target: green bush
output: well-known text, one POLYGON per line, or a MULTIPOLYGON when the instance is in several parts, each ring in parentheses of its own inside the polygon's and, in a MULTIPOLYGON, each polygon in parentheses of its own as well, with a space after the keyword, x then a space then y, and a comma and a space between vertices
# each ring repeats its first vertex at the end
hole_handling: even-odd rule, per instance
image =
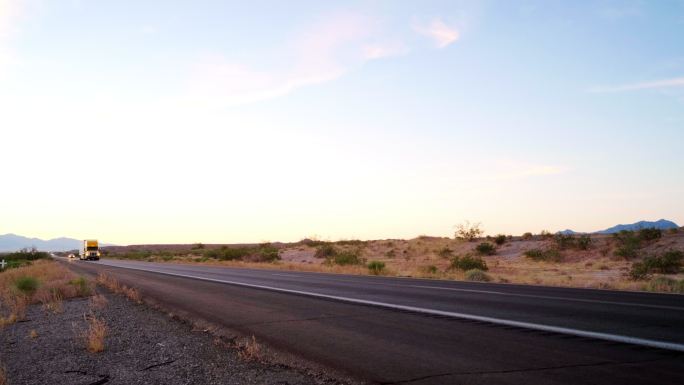
POLYGON ((684 259, 684 252, 677 250, 670 250, 659 256, 650 256, 646 257, 640 262, 633 263, 629 274, 632 279, 637 280, 646 278, 654 273, 669 274, 676 274, 681 270, 684 259))
POLYGON ((653 228, 643 228, 638 230, 638 238, 644 241, 648 242, 656 240, 661 238, 662 236, 662 231, 661 229, 653 228))
POLYGON ((27 276, 22 276, 17 279, 14 283, 16 288, 25 294, 31 294, 37 290, 39 283, 37 279, 33 277, 27 276))
POLYGON ((358 265, 363 263, 360 257, 360 253, 357 249, 352 251, 343 251, 339 252, 330 259, 331 263, 339 265, 358 265))
POLYGON ((641 238, 639 237, 632 231, 623 230, 613 235, 617 241, 619 245, 614 254, 617 256, 627 259, 631 259, 636 258, 639 254, 639 250, 641 246, 641 238))
POLYGON ((576 247, 581 250, 586 250, 590 248, 592 241, 589 235, 582 235, 577 239, 576 243, 576 247))
POLYGON ((496 249, 494 245, 488 242, 483 242, 479 244, 478 244, 475 249, 476 249, 477 253, 481 255, 493 255, 496 253, 496 249))
POLYGON ((665 277, 656 277, 648 282, 645 288, 648 291, 665 292, 684 293, 684 280, 677 280, 665 277))
POLYGON ((437 266, 433 265, 429 265, 424 267, 424 271, 429 274, 437 274, 438 270, 437 266))
POLYGON ((374 275, 378 275, 382 273, 385 269, 385 263, 380 261, 372 261, 367 264, 370 273, 374 275))
POLYGON ((556 233, 554 236, 554 240, 558 248, 558 249, 563 250, 576 247, 575 246, 575 239, 572 235, 568 234, 556 233))
POLYGON ((483 271, 479 269, 470 269, 465 272, 465 279, 469 281, 474 281, 487 282, 491 280, 491 277, 483 271))
POLYGON ((49 253, 45 252, 39 251, 35 248, 24 248, 16 252, 6 254, 1 257, 8 262, 13 261, 30 261, 42 259, 51 259, 49 253))
POLYGON ((507 236, 503 234, 499 234, 494 238, 494 242, 499 246, 505 244, 505 243, 507 240, 507 236))
POLYGON ((555 249, 548 249, 544 250, 540 249, 531 249, 524 252, 525 256, 535 261, 554 262, 562 262, 562 255, 559 250, 555 249))
POLYGON ((466 255, 462 257, 457 256, 452 259, 451 264, 451 268, 460 270, 465 271, 475 269, 479 269, 485 271, 489 270, 486 263, 481 257, 474 257, 470 255, 466 255))
POLYGON ((85 277, 81 276, 79 276, 79 277, 70 281, 69 280, 69 284, 75 286, 77 290, 79 296, 87 296, 91 294, 91 288, 87 281, 85 277))
POLYGON ((270 244, 263 244, 259 246, 256 255, 256 260, 259 262, 272 262, 280 259, 279 252, 278 248, 270 244))
POLYGON ((318 246, 314 255, 314 257, 319 258, 328 258, 332 257, 337 254, 337 250, 332 244, 328 243, 321 244, 323 245, 318 246))

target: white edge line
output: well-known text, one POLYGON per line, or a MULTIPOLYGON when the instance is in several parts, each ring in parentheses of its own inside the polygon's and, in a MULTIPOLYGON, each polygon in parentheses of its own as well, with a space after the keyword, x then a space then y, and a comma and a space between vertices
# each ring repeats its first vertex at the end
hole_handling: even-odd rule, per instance
MULTIPOLYGON (((125 268, 182 277, 246 287, 307 296, 335 300, 343 302, 359 304, 432 315, 436 315, 491 323, 495 324, 563 334, 642 346, 684 352, 684 344, 654 340, 597 332, 596 332, 518 321, 454 312, 431 309, 402 305, 345 297, 268 286, 189 275, 165 272, 133 267, 123 267, 125 268)), ((107 265, 114 267, 120 266, 107 265)))

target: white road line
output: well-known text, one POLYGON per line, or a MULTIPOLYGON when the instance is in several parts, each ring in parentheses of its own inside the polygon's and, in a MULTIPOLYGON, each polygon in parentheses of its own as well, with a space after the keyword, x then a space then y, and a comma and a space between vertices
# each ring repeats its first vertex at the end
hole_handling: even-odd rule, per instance
POLYGON ((197 276, 159 271, 135 267, 127 267, 132 269, 201 280, 221 283, 239 286, 307 296, 318 298, 329 299, 350 303, 366 305, 431 315, 435 315, 463 319, 486 322, 495 324, 576 336, 649 347, 684 352, 684 344, 605 333, 539 324, 454 312, 431 309, 374 301, 338 296, 266 286, 226 280, 208 278, 197 276))

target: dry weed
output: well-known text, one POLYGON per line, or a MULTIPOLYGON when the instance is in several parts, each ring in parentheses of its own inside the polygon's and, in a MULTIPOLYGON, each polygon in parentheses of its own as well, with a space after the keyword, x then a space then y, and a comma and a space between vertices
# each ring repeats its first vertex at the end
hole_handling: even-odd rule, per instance
POLYGON ((90 298, 89 304, 91 309, 101 310, 105 308, 108 302, 105 296, 101 294, 96 294, 90 298))
POLYGON ((29 338, 34 339, 38 337, 38 334, 35 329, 31 329, 29 333, 29 338))
POLYGON ((260 344, 256 340, 253 335, 251 338, 247 338, 237 344, 238 356, 242 359, 246 361, 262 361, 264 352, 260 344))
POLYGON ((105 347, 105 339, 107 332, 107 328, 104 320, 91 315, 92 316, 86 317, 88 324, 88 328, 85 333, 85 337, 86 347, 89 352, 94 353, 100 352, 104 351, 105 347))
POLYGON ((4 365, 0 364, 0 385, 9 385, 9 380, 8 382, 7 376, 6 369, 4 365))

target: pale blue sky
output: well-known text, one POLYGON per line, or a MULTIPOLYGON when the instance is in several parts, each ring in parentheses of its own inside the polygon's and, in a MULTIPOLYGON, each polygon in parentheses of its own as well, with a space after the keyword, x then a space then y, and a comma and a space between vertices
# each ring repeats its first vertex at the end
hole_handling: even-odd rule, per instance
POLYGON ((684 1, 448 1, 268 2, 194 1, 0 0, 0 161, 3 185, 0 195, 0 231, 50 238, 58 236, 93 237, 116 243, 289 241, 316 234, 327 239, 404 237, 452 234, 454 224, 467 220, 481 222, 488 233, 572 229, 589 232, 619 223, 667 218, 684 225, 684 30, 684 1), (38 181, 42 188, 24 188, 38 181))

